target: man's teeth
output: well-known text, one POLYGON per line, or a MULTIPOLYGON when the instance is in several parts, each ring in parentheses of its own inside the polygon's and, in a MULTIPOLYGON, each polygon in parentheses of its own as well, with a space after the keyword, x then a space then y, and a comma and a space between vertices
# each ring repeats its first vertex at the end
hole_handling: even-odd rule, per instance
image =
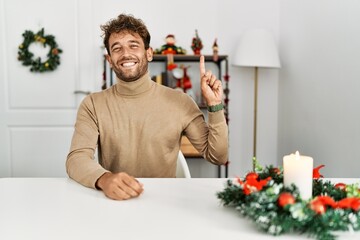
POLYGON ((130 62, 126 63, 121 64, 125 67, 135 66, 134 65, 136 64, 133 62, 130 62))

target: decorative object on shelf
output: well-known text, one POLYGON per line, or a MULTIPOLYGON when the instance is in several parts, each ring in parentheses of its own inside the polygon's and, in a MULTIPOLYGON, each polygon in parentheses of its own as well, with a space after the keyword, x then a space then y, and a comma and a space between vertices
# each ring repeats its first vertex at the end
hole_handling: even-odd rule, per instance
POLYGON ((258 83, 258 68, 279 68, 281 67, 279 58, 274 39, 270 32, 264 29, 254 29, 248 31, 244 33, 236 51, 234 60, 232 65, 243 67, 255 67, 254 96, 254 112, 253 135, 253 158, 257 156, 256 152, 257 138, 257 105, 258 83))
MULTIPOLYGON (((180 68, 183 72, 182 77, 177 79, 177 83, 176 87, 181 88, 183 92, 187 93, 190 92, 191 88, 192 88, 192 84, 190 78, 187 73, 187 70, 190 66, 185 67, 184 65, 181 65, 180 68)), ((194 97, 193 95, 192 97, 194 97)))
MULTIPOLYGON (((229 82, 230 78, 228 66, 228 59, 226 59, 225 62, 226 62, 225 67, 225 75, 223 76, 225 83, 224 90, 223 88, 224 96, 224 113, 226 121, 226 122, 229 126, 229 100, 229 95, 230 91, 229 86, 229 82)), ((227 178, 228 174, 228 170, 230 163, 230 161, 228 160, 225 165, 225 175, 227 178)))
POLYGON ((107 68, 107 62, 106 58, 107 52, 105 46, 101 46, 101 47, 103 54, 103 65, 102 82, 101 89, 104 90, 107 88, 107 76, 106 72, 107 68))
POLYGON ((168 34, 165 39, 166 43, 167 44, 162 45, 160 49, 156 49, 154 50, 154 54, 186 54, 186 50, 181 47, 175 45, 176 42, 175 37, 173 34, 168 34))
POLYGON ((55 70, 60 63, 60 58, 59 54, 63 51, 59 48, 54 36, 52 35, 44 35, 44 28, 43 28, 35 34, 31 30, 26 30, 22 35, 24 38, 23 42, 19 45, 18 50, 18 60, 21 61, 24 66, 31 66, 30 71, 33 72, 42 72, 51 71, 55 70), (33 43, 38 43, 42 44, 44 48, 49 45, 50 49, 47 55, 48 58, 44 61, 39 57, 34 58, 34 54, 29 51, 29 46, 33 43))
POLYGON ((201 40, 198 34, 198 32, 199 31, 195 30, 195 37, 193 37, 191 47, 194 52, 194 55, 199 55, 201 54, 201 50, 203 47, 202 41, 201 40))
POLYGON ((176 68, 177 68, 177 64, 175 64, 174 59, 174 54, 170 53, 168 53, 167 55, 166 53, 167 59, 167 70, 171 71, 176 68))
POLYGON ((212 47, 213 51, 213 61, 216 62, 218 61, 218 55, 219 49, 217 43, 217 39, 215 39, 215 40, 212 47))
POLYGON ((226 120, 227 124, 229 124, 229 116, 228 112, 229 102, 229 92, 230 94, 229 84, 230 76, 228 72, 228 60, 226 59, 225 71, 225 75, 223 77, 225 82, 224 93, 224 104, 225 102, 224 108, 226 120))
POLYGON ((167 44, 162 45, 160 49, 156 49, 154 50, 154 54, 160 54, 167 55, 167 61, 168 59, 167 65, 167 69, 171 71, 172 70, 176 68, 177 66, 174 62, 173 55, 176 54, 186 54, 186 50, 181 47, 175 45, 176 42, 175 37, 173 34, 168 34, 165 39, 166 43, 167 44))
POLYGON ((313 169, 313 198, 305 200, 301 198, 298 188, 293 184, 290 186, 284 186, 284 173, 282 168, 270 166, 264 167, 258 164, 255 157, 254 162, 255 169, 247 174, 244 179, 237 178, 232 180, 227 180, 225 188, 222 192, 217 192, 217 196, 225 206, 232 206, 244 216, 254 221, 259 228, 263 231, 273 235, 296 232, 303 234, 305 233, 319 240, 330 239, 337 239, 333 231, 347 231, 360 230, 360 192, 358 183, 347 185, 343 183, 332 184, 331 182, 319 178, 319 170, 323 165, 313 169))
POLYGON ((229 116, 228 111, 229 103, 230 99, 229 101, 229 96, 230 90, 228 86, 229 84, 230 76, 229 74, 225 74, 224 77, 225 84, 224 93, 224 97, 225 95, 224 100, 225 105, 224 107, 225 115, 227 124, 229 124, 229 116))

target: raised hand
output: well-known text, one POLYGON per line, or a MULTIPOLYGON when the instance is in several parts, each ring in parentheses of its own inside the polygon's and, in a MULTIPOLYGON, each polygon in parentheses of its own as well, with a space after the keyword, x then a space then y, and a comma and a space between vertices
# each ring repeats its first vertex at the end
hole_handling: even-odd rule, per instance
POLYGON ((223 90, 221 81, 217 79, 217 77, 210 71, 206 71, 205 66, 205 60, 204 56, 200 56, 200 70, 201 88, 202 94, 208 106, 212 106, 220 104, 222 102, 223 90))

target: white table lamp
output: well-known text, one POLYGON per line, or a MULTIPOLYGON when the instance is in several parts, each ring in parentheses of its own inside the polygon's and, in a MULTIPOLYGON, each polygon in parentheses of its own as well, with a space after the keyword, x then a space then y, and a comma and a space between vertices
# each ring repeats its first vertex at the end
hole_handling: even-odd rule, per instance
POLYGON ((268 30, 262 29, 252 29, 244 33, 238 45, 237 51, 236 51, 233 63, 234 66, 245 67, 255 67, 254 99, 254 117, 253 140, 253 157, 256 158, 256 151, 257 129, 257 106, 258 72, 258 67, 265 68, 279 68, 281 67, 278 53, 275 41, 272 35, 268 30))

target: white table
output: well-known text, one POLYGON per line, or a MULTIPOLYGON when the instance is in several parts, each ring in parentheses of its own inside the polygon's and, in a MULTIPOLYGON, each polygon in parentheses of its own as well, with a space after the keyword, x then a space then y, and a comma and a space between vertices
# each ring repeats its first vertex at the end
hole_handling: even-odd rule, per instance
MULTIPOLYGON (((145 191, 139 198, 123 201, 116 201, 106 198, 102 192, 84 187, 70 179, 62 178, 2 178, 0 182, 0 240, 68 240, 129 239, 187 239, 224 239, 228 240, 239 239, 275 239, 272 235, 265 234, 257 230, 254 223, 241 217, 233 208, 227 208, 222 206, 216 196, 216 192, 223 190, 226 179, 139 179, 144 185, 145 191)), ((340 239, 360 239, 360 232, 350 233, 341 233, 340 239)), ((283 235, 276 238, 283 239, 309 239, 304 235, 283 235)), ((356 179, 332 179, 336 182, 352 183, 356 179)))

